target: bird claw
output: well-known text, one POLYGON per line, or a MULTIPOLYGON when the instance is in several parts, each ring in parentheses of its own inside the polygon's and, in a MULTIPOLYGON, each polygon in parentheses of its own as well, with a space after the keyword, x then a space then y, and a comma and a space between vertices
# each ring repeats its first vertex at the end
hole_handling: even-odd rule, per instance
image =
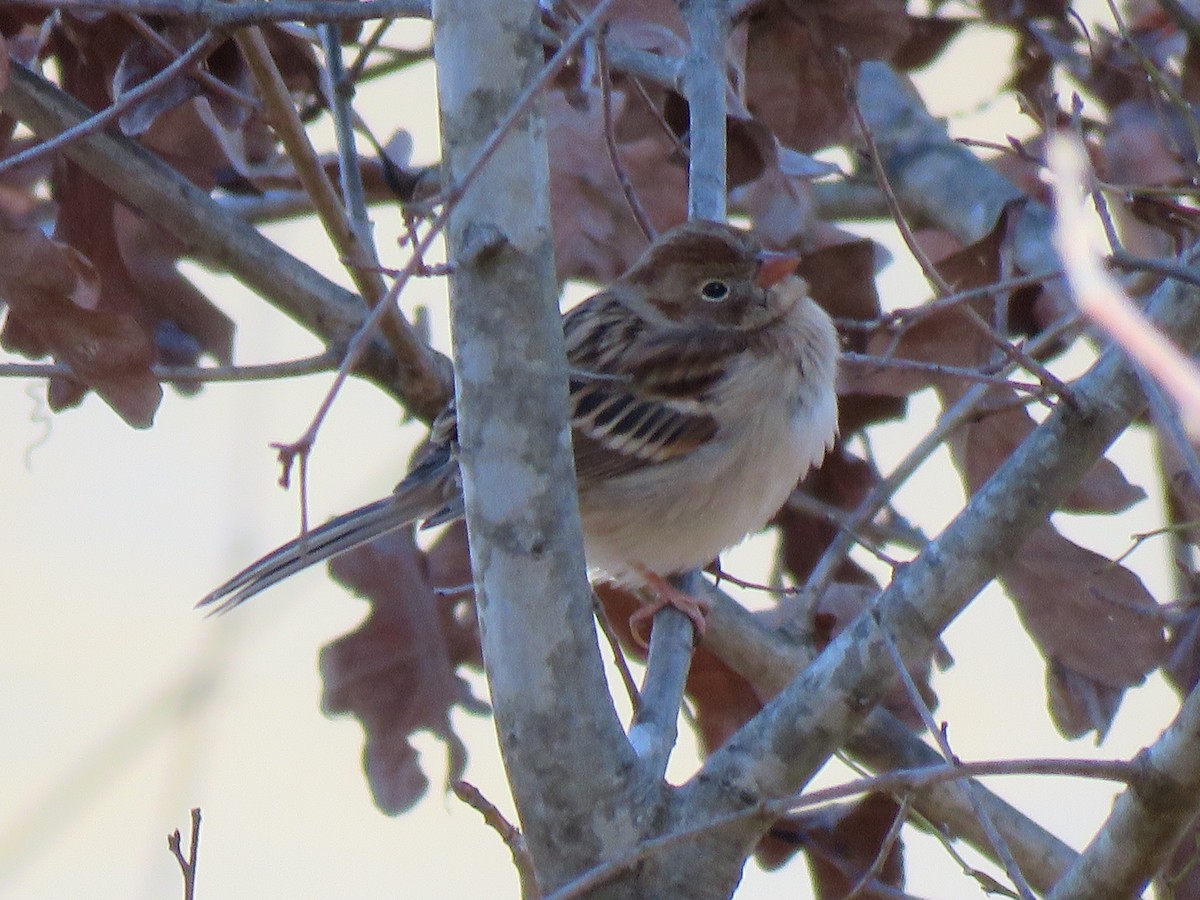
POLYGON ((629 623, 633 640, 644 649, 648 649, 649 644, 650 626, 656 614, 667 607, 673 607, 688 617, 693 627, 693 645, 698 644, 703 637, 706 627, 706 615, 711 609, 711 603, 681 589, 660 575, 646 571, 640 571, 649 592, 654 593, 655 599, 645 604, 631 615, 629 623))

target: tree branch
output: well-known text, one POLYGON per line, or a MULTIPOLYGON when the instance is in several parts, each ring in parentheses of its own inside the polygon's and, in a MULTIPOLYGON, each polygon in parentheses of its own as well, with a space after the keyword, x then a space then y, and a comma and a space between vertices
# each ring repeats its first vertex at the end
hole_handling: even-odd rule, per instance
MULTIPOLYGON (((870 615, 861 615, 842 632, 810 666, 708 760, 699 773, 680 791, 679 825, 712 818, 786 793, 805 783, 863 721, 885 691, 892 673, 880 632, 886 629, 907 659, 928 653, 939 635, 1057 507, 1144 404, 1136 372, 1121 352, 1110 348, 1076 385, 1077 409, 1061 404, 1021 445, 972 498, 968 505, 918 557, 898 572, 870 615)), ((1190 348, 1200 342, 1200 295, 1192 288, 1170 282, 1154 293, 1149 312, 1158 325, 1190 348)), ((690 848, 710 858, 740 853, 763 830, 761 820, 742 821, 690 848)))
POLYGON ((1082 900, 1100 897, 1138 897, 1162 865, 1200 809, 1200 689, 1192 689, 1175 719, 1154 744, 1139 754, 1135 761, 1145 777, 1126 790, 1117 800, 1113 812, 1093 840, 1050 894, 1050 900, 1082 900))
POLYGON ((360 0, 354 3, 345 3, 338 0, 273 0, 269 3, 250 3, 232 4, 217 0, 10 0, 12 5, 48 9, 71 7, 92 10, 181 18, 211 28, 238 28, 250 25, 293 20, 332 22, 353 22, 383 18, 430 18, 430 8, 427 0, 360 0))
MULTIPOLYGON (((976 781, 956 780, 932 785, 915 793, 913 806, 928 820, 999 864, 988 837, 977 819, 967 790, 973 790, 1009 846, 1028 881, 1039 892, 1047 892, 1074 861, 1077 854, 1066 844, 976 781)), ((802 646, 763 626, 756 617, 719 589, 709 586, 706 593, 713 605, 707 619, 705 646, 751 683, 760 697, 770 697, 782 690, 812 661, 812 655, 802 646)), ((887 710, 875 709, 844 746, 852 758, 876 772, 931 767, 945 763, 940 755, 887 710)))
POLYGON ((646 673, 640 693, 640 701, 628 736, 629 742, 653 776, 660 779, 664 776, 669 758, 677 739, 677 724, 693 650, 693 626, 686 615, 673 607, 667 607, 656 613, 650 636, 646 673))
POLYGON ((881 165, 908 218, 936 224, 968 245, 990 233, 1005 206, 1016 199, 1025 200, 1013 228, 1015 261, 1022 271, 1034 275, 1056 271, 1060 264, 1048 239, 1050 231, 1050 210, 1042 204, 1028 200, 1013 184, 948 135, 944 124, 927 113, 921 98, 884 63, 868 61, 861 64, 857 90, 861 111, 875 138, 881 165))
POLYGON ((679 0, 680 10, 688 29, 691 45, 683 67, 683 85, 689 111, 689 179, 688 218, 725 221, 727 196, 726 121, 727 79, 725 72, 725 50, 727 22, 723 1, 719 0, 679 0))
MULTIPOLYGON (((631 773, 639 769, 606 689, 586 579, 567 419, 566 366, 550 240, 547 155, 544 125, 536 104, 516 120, 451 215, 447 231, 453 268, 450 281, 462 468, 468 530, 484 654, 502 752, 516 803, 541 884, 552 888, 599 859, 611 840, 629 845, 626 784, 631 773)), ((528 0, 438 0, 434 6, 434 33, 446 183, 460 184, 509 110, 521 103, 542 69, 542 48, 532 34, 538 7, 528 0)), ((590 32, 609 5, 601 2, 576 33, 590 32)))
MULTIPOLYGON (((105 133, 89 135, 63 149, 63 153, 118 194, 122 201, 143 213, 185 243, 193 257, 235 276, 341 355, 365 318, 360 300, 273 243, 150 153, 122 136, 105 133)), ((449 394, 450 375, 448 359, 433 349, 419 344, 409 358, 396 358, 380 340, 375 339, 355 370, 399 399, 413 413, 429 422, 443 407, 449 394)), ((14 61, 7 89, 0 96, 0 107, 30 127, 40 137, 50 137, 87 119, 92 112, 46 80, 14 61)))

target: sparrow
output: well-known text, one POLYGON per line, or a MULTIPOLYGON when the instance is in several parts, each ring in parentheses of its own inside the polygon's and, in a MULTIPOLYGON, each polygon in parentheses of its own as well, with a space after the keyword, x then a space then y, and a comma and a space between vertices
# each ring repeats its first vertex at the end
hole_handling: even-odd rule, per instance
MULTIPOLYGON (((837 435, 836 372, 839 344, 831 319, 809 296, 806 282, 794 274, 799 258, 765 250, 752 234, 721 223, 693 221, 660 235, 622 277, 566 312, 562 319, 569 370, 569 406, 581 521, 589 569, 618 582, 647 589, 658 599, 634 617, 644 619, 667 603, 685 610, 702 633, 704 604, 672 584, 669 578, 710 563, 724 550, 766 525, 808 470, 821 462, 837 435)), ((433 423, 428 442, 392 495, 337 517, 257 560, 199 602, 223 612, 296 572, 415 521, 428 528, 463 515, 461 478, 456 458, 456 416, 453 401, 433 423)))

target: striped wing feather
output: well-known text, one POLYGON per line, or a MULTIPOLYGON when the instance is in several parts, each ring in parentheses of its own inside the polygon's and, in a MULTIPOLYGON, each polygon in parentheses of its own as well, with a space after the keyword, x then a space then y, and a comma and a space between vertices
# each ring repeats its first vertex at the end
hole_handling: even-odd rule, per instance
POLYGON ((744 349, 745 339, 736 332, 677 328, 665 332, 658 328, 651 339, 645 322, 619 307, 617 301, 600 295, 591 299, 588 319, 569 313, 564 320, 568 359, 572 369, 570 388, 577 474, 581 482, 624 474, 687 455, 706 443, 717 432, 718 424, 699 402, 725 375, 729 355, 744 349), (608 318, 607 327, 596 328, 596 315, 608 318))

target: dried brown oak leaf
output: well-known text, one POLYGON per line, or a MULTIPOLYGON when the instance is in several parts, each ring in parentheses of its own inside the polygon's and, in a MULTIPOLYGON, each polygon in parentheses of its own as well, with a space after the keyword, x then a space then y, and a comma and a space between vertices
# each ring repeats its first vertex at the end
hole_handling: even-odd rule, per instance
MULTIPOLYGON (((162 389, 149 370, 154 356, 152 345, 136 321, 130 315, 95 308, 100 296, 97 272, 91 262, 76 250, 48 238, 35 226, 16 228, 0 225, 0 295, 10 310, 0 342, 7 349, 34 357, 49 354, 72 369, 71 383, 93 388, 114 411, 133 427, 149 428, 162 397, 162 389)), ((53 392, 50 404, 58 409, 53 392)))
MULTIPOLYGON (((805 248, 798 272, 808 283, 814 300, 836 319, 868 321, 877 319, 882 312, 874 276, 880 248, 872 241, 835 235, 825 231, 818 246, 805 248)), ((889 396, 878 393, 861 393, 854 390, 854 380, 845 378, 847 367, 843 365, 839 388, 839 432, 844 438, 869 425, 899 418, 907 407, 905 395, 889 396)), ((844 348, 856 352, 867 350, 866 336, 862 331, 848 330, 843 335, 844 348)), ((820 229, 812 228, 809 237, 816 235, 820 229)))
MULTIPOLYGON (((804 584, 823 553, 839 532, 838 525, 825 516, 809 512, 789 502, 775 515, 774 523, 780 528, 779 560, 796 584, 804 584)), ((863 460, 850 454, 840 441, 827 456, 821 466, 806 477, 800 488, 803 492, 835 509, 848 513, 856 508, 876 481, 873 469, 863 460)), ((835 581, 878 586, 869 574, 850 558, 845 557, 834 575, 835 581)))
MULTIPOLYGON (((158 360, 172 364, 195 364, 205 352, 223 364, 232 361, 233 322, 202 295, 174 267, 184 247, 147 219, 123 206, 113 192, 76 166, 67 164, 54 184, 58 210, 54 236, 75 248, 93 263, 100 275, 101 291, 97 309, 131 315, 154 344, 158 360)), ((64 88, 93 109, 100 109, 112 102, 113 80, 131 43, 142 40, 117 16, 102 16, 93 20, 73 15, 64 17, 64 38, 56 42, 64 88)), ((188 157, 186 152, 172 155, 171 162, 202 187, 211 187, 215 180, 214 166, 225 166, 224 156, 219 160, 204 155, 211 142, 205 140, 205 130, 189 126, 171 139, 197 155, 188 157)), ((170 113, 190 108, 187 103, 155 117, 144 139, 148 141, 170 113)), ((62 403, 78 402, 78 392, 62 403)))
MULTIPOLYGON (((464 621, 455 616, 455 604, 437 595, 428 557, 416 547, 410 530, 400 529, 338 557, 328 564, 334 579, 371 603, 371 612, 358 629, 323 648, 319 661, 324 684, 322 708, 328 715, 354 714, 365 730, 364 767, 375 802, 383 812, 394 815, 407 811, 422 797, 429 786, 410 738, 415 731, 427 730, 438 736, 448 748, 448 783, 462 777, 468 753, 449 721, 451 708, 458 704, 471 713, 485 712, 488 708, 473 696, 466 681, 457 674, 458 664, 476 660, 478 643, 473 621, 464 621)), ((463 539, 451 529, 449 541, 463 539)))
MULTIPOLYGON (((1070 542, 1048 524, 1036 533, 1001 574, 1001 579, 1029 633, 1049 663, 1048 688, 1051 713, 1063 733, 1075 736, 1093 729, 1103 735, 1124 689, 1139 682, 1164 659, 1165 643, 1157 605, 1133 572, 1070 542)), ((948 445, 968 491, 975 493, 1009 457, 1037 425, 1010 388, 993 388, 977 416, 951 436, 948 445)), ((929 314, 908 328, 897 342, 888 334, 873 337, 869 352, 959 367, 980 367, 996 357, 992 343, 968 320, 962 304, 929 314)), ((939 270, 955 289, 993 284, 1003 275, 1007 240, 1005 216, 982 241, 950 253, 936 263, 939 270)), ((1061 508, 1071 512, 1104 513, 1122 511, 1145 496, 1143 490, 1129 483, 1116 465, 1101 458, 1068 497, 1061 508)), ((876 373, 856 376, 855 390, 904 393, 925 385, 933 386, 946 407, 960 399, 971 385, 960 378, 928 372, 899 372, 880 368, 876 373)), ((991 298, 967 302, 987 322, 994 318, 991 298)), ((1009 319, 1021 317, 1012 298, 1009 319)))
MULTIPOLYGON (((830 805, 815 811, 798 813, 776 823, 760 843, 755 857, 765 869, 778 868, 798 850, 804 850, 808 861, 816 897, 820 900, 843 900, 872 867, 899 811, 897 802, 886 794, 872 793, 852 803, 830 805)), ((877 874, 856 896, 860 898, 893 898, 904 883, 903 843, 897 840, 890 846, 877 874)))
MULTIPOLYGON (((612 282, 646 248, 646 241, 631 212, 610 163, 604 133, 600 90, 579 90, 570 99, 560 90, 546 95, 545 109, 550 155, 550 184, 555 256, 559 278, 577 278, 600 283, 612 282)), ((648 130, 616 142, 621 164, 655 229, 661 232, 686 220, 687 186, 686 169, 667 162, 675 147, 662 131, 648 130)), ((623 91, 612 92, 614 117, 619 116, 632 101, 623 91)))
POLYGON ((903 0, 775 0, 755 8, 746 22, 745 101, 750 114, 771 129, 781 144, 808 153, 848 138, 850 121, 841 53, 843 49, 853 61, 889 58, 911 35, 903 0))
POLYGON ((1104 557, 1071 543, 1047 524, 1034 533, 1014 559, 1000 574, 1000 579, 1016 605, 1019 617, 1050 665, 1048 676, 1051 698, 1050 711, 1058 729, 1074 738, 1094 729, 1102 739, 1124 689, 1139 683, 1165 659, 1167 649, 1161 610, 1136 574, 1104 557))

